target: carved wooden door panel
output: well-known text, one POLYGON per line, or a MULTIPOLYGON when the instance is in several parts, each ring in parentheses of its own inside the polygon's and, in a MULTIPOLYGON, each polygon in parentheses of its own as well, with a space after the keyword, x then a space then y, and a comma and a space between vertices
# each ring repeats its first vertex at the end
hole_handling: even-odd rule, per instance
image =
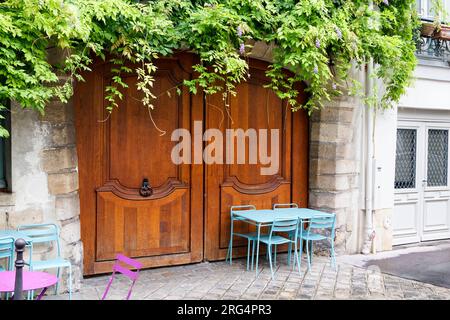
MULTIPOLYGON (((307 206, 308 146, 308 123, 306 114, 301 111, 293 113, 288 108, 285 102, 277 98, 275 94, 263 86, 269 82, 265 75, 267 64, 261 61, 250 60, 250 78, 247 83, 242 83, 238 87, 236 96, 229 99, 229 106, 225 108, 225 102, 219 94, 206 98, 205 129, 218 128, 226 137, 226 129, 256 129, 279 129, 279 165, 275 172, 268 175, 261 174, 261 169, 270 165, 262 165, 258 159, 257 164, 250 164, 248 140, 245 153, 247 159, 245 164, 237 164, 237 141, 235 141, 234 163, 218 163, 205 165, 205 186, 206 190, 205 211, 205 259, 210 260, 216 260, 225 258, 229 240, 230 224, 230 209, 231 205, 252 204, 259 209, 271 208, 273 203, 284 203, 295 202, 302 206, 307 206)), ((236 237, 232 251, 238 256, 246 255, 246 241, 236 237)), ((250 231, 247 223, 235 223, 235 232, 246 232, 250 231)), ((275 151, 274 144, 271 148, 270 130, 267 134, 268 155, 275 151)), ((262 140, 258 140, 258 149, 262 140)))
POLYGON ((203 257, 203 171, 202 165, 174 164, 171 160, 171 151, 176 142, 171 141, 171 131, 180 128, 191 129, 195 120, 202 120, 203 104, 201 96, 192 96, 181 86, 182 94, 177 96, 174 89, 185 79, 191 79, 194 55, 183 54, 169 59, 160 59, 157 63, 158 69, 153 91, 158 98, 154 102, 154 110, 149 110, 140 103, 141 95, 136 86, 137 78, 135 74, 125 75, 124 79, 129 87, 122 90, 124 95, 117 109, 109 116, 105 109, 104 90, 111 80, 110 65, 98 63, 93 67, 93 72, 86 74, 86 82, 79 83, 76 88, 75 101, 78 155, 79 159, 80 211, 84 249, 84 274, 110 272, 116 253, 122 253, 139 260, 147 267, 188 263, 201 261, 203 257), (149 179, 151 195, 145 196, 140 192, 144 179, 149 179))

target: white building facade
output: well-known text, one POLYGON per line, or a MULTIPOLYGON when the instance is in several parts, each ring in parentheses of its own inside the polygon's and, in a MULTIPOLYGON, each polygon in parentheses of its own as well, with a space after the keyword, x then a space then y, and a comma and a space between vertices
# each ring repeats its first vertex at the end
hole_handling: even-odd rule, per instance
POLYGON ((450 238, 450 209, 449 164, 450 97, 450 69, 447 61, 430 60, 421 58, 415 73, 416 79, 414 86, 409 89, 406 95, 399 104, 397 112, 397 141, 394 209, 393 222, 393 244, 401 244, 450 238))
MULTIPOLYGON (((378 226, 375 244, 379 250, 388 249, 392 246, 433 240, 450 239, 449 131, 450 127, 450 73, 448 44, 440 39, 422 38, 417 51, 418 65, 415 71, 413 83, 396 108, 376 115, 374 139, 375 149, 375 180, 374 223, 378 226)), ((430 1, 417 1, 418 9, 424 19, 433 19, 430 15, 430 1)), ((450 1, 445 1, 446 7, 450 9, 450 1)))

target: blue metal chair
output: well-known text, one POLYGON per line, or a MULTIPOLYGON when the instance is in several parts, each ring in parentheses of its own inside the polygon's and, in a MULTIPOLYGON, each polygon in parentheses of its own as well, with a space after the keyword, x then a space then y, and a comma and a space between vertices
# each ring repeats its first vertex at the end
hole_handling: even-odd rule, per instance
MULTIPOLYGON (((15 241, 13 237, 0 237, 0 259, 7 259, 6 268, 6 270, 13 270, 14 256, 14 241, 15 241)), ((6 299, 9 299, 9 293, 5 294, 6 299)), ((5 270, 1 265, 0 267, 0 272, 5 270)))
MULTIPOLYGON (((17 228, 17 230, 22 232, 34 240, 32 241, 33 245, 39 243, 56 243, 57 249, 57 256, 54 258, 46 260, 32 260, 33 246, 30 249, 30 253, 29 264, 30 270, 40 270, 57 268, 57 277, 60 278, 60 268, 68 268, 69 274, 68 286, 69 294, 69 298, 71 301, 72 293, 72 270, 70 261, 62 258, 61 254, 59 238, 59 228, 54 224, 48 223, 46 224, 22 225, 17 228)), ((55 295, 58 290, 58 282, 55 286, 55 295)))
POLYGON ((303 245, 302 240, 306 240, 306 251, 308 262, 308 270, 310 270, 312 261, 313 251, 313 242, 318 241, 327 240, 330 244, 330 248, 331 264, 336 270, 336 265, 334 245, 336 215, 332 214, 331 216, 317 217, 310 218, 308 226, 305 231, 300 230, 300 253, 301 255, 303 245), (324 233, 317 233, 318 230, 322 230, 324 233), (329 230, 328 235, 325 234, 327 229, 329 230))
MULTIPOLYGON (((298 205, 295 203, 278 203, 273 205, 273 209, 276 210, 290 209, 294 208, 298 208, 298 205)), ((287 257, 288 265, 290 265, 292 248, 292 243, 289 243, 288 248, 288 255, 287 257)), ((276 257, 276 246, 275 244, 275 259, 276 257)), ((292 237, 294 237, 294 235, 295 234, 291 233, 292 237)))
MULTIPOLYGON (((8 259, 6 266, 6 270, 12 270, 13 268, 14 252, 14 238, 12 237, 1 237, 0 240, 0 259, 4 259, 4 258, 8 259)), ((5 269, 0 266, 0 271, 4 271, 5 269)))
POLYGON ((234 221, 240 221, 245 219, 234 215, 235 211, 250 210, 256 210, 256 207, 253 205, 239 205, 237 206, 231 206, 230 213, 230 239, 227 254, 226 260, 230 259, 229 260, 232 265, 232 260, 233 240, 234 236, 242 237, 247 239, 248 243, 247 254, 247 270, 249 269, 250 253, 250 247, 253 240, 252 257, 252 267, 253 269, 254 254, 254 250, 255 246, 254 243, 257 239, 257 232, 247 233, 238 233, 234 232, 234 221))
MULTIPOLYGON (((12 237, 1 237, 0 240, 0 259, 4 259, 4 258, 8 259, 8 260, 6 264, 6 270, 13 270, 14 264, 14 238, 12 237)), ((10 299, 9 298, 9 293, 8 291, 5 295, 6 300, 10 299)), ((0 267, 0 272, 5 270, 1 265, 0 267)))
MULTIPOLYGON (((299 230, 299 219, 275 219, 270 229, 270 233, 266 235, 260 237, 260 242, 265 243, 267 246, 269 261, 272 277, 274 280, 274 275, 272 263, 272 245, 290 244, 294 244, 294 258, 298 265, 298 270, 300 274, 301 262, 299 258, 297 246, 299 230), (290 233, 294 233, 294 239, 287 238, 280 235, 276 234, 277 232, 290 233)), ((276 253, 274 256, 274 263, 276 266, 276 253)), ((295 260, 293 266, 295 268, 295 260)))

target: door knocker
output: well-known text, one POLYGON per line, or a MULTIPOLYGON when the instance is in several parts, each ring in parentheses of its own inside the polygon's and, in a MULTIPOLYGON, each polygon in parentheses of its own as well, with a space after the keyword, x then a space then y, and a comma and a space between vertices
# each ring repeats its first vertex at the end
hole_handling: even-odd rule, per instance
POLYGON ((139 192, 141 196, 146 197, 148 197, 152 195, 153 194, 153 190, 149 183, 148 179, 146 178, 144 178, 142 184, 142 185, 139 192))

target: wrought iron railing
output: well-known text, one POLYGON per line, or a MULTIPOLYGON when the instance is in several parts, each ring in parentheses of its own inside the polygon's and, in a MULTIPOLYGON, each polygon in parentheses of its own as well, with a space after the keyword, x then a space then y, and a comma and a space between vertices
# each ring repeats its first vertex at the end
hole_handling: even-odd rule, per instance
POLYGON ((441 60, 446 61, 450 60, 450 50, 449 41, 440 39, 421 36, 417 43, 417 47, 416 52, 417 56, 422 57, 435 58, 441 60))
MULTIPOLYGON (((424 35, 422 32, 416 41, 416 53, 418 57, 432 59, 440 60, 446 62, 450 61, 450 41, 437 37, 428 35, 424 35)), ((423 23, 431 23, 434 21, 427 19, 422 18, 423 23)))

